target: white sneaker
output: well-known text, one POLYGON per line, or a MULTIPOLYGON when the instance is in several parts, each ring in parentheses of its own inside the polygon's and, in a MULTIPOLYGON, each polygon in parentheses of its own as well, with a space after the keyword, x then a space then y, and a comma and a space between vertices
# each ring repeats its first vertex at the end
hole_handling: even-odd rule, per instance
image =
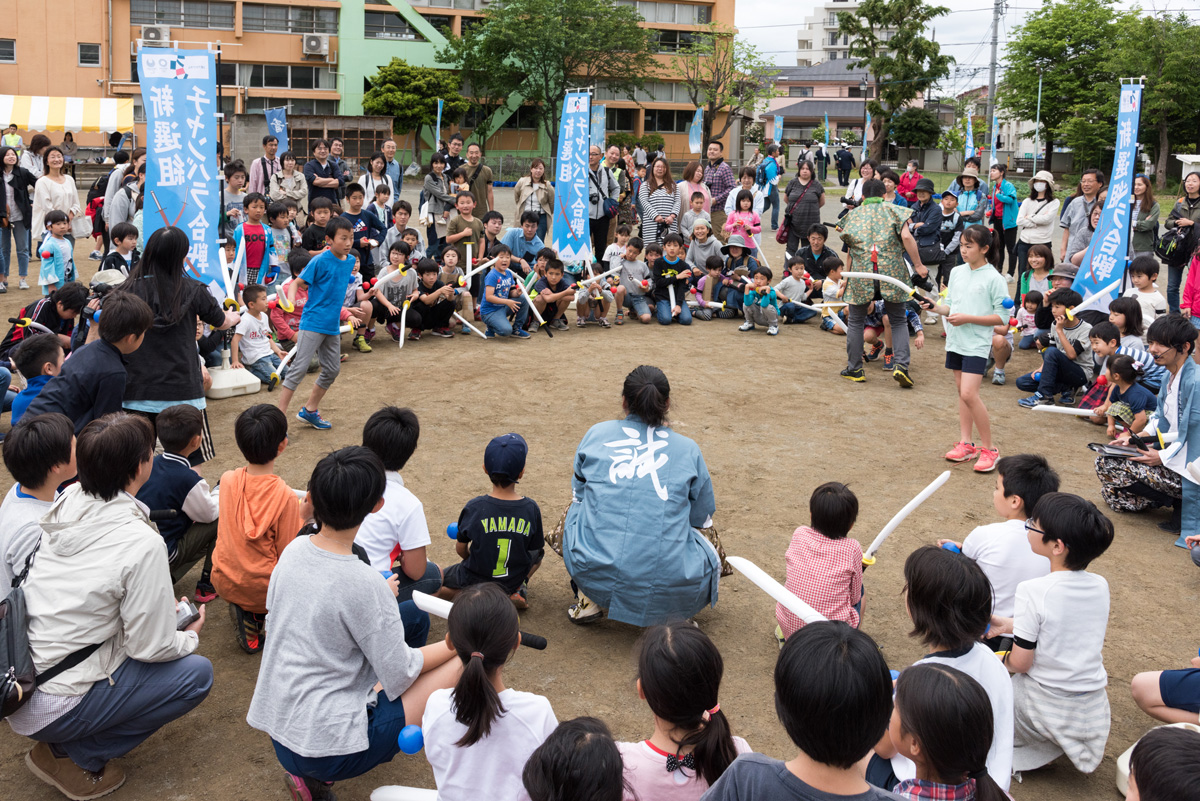
POLYGON ((1007 283, 1011 284, 1014 283, 1015 279, 1013 275, 1011 274, 1006 274, 1006 279, 1007 283))
POLYGON ((767 335, 774 336, 778 334, 778 325, 771 325, 767 331, 767 335))
POLYGON ((28 290, 29 286, 25 278, 21 278, 19 282, 19 289, 24 290, 28 290))
POLYGON ((755 329, 755 324, 748 322, 746 322, 739 326, 738 330, 743 332, 750 331, 755 329))
POLYGON ((88 259, 92 261, 101 261, 104 255, 98 250, 94 250, 89 254, 88 259))

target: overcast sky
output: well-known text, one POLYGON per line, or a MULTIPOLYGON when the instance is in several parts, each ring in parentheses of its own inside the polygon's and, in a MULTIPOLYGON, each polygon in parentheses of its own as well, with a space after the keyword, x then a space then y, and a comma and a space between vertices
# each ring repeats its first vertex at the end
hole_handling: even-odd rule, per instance
MULTIPOLYGON (((939 4, 950 8, 950 13, 936 20, 934 33, 944 52, 954 57, 958 63, 942 86, 945 94, 957 94, 969 88, 987 85, 990 48, 992 5, 985 0, 940 0, 939 4)), ((792 4, 781 4, 774 0, 737 0, 735 23, 741 36, 756 45, 768 59, 781 66, 795 66, 797 31, 818 4, 813 0, 792 4)), ((1002 75, 1005 43, 1012 28, 1020 24, 1028 13, 1040 7, 1034 0, 1011 0, 1000 26, 1000 63, 1002 75)), ((1124 9, 1139 5, 1145 8, 1188 10, 1194 20, 1200 21, 1196 0, 1159 0, 1139 4, 1126 0, 1118 0, 1117 6, 1124 9)))

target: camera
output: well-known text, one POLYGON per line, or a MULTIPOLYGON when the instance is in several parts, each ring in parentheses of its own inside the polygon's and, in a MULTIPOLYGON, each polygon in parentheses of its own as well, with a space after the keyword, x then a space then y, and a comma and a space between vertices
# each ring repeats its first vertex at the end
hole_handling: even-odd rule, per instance
POLYGON ((197 607, 189 600, 185 598, 177 602, 177 631, 181 631, 193 623, 200 618, 200 613, 197 607))

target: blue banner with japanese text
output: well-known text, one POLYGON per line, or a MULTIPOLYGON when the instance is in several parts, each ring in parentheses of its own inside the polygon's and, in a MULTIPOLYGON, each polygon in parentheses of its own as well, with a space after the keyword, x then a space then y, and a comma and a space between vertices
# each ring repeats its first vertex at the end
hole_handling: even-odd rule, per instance
POLYGON ((592 105, 590 113, 590 144, 599 147, 603 153, 605 149, 606 105, 592 105))
POLYGON ((702 130, 703 112, 702 108, 697 107, 690 125, 688 135, 689 151, 694 154, 702 153, 703 148, 703 134, 702 130))
POLYGON ((1114 159, 1105 203, 1098 223, 1090 243, 1085 251, 1073 288, 1085 299, 1108 287, 1107 297, 1100 300, 1091 308, 1106 312, 1108 304, 1121 290, 1121 286, 1111 287, 1123 278, 1129 252, 1129 230, 1132 190, 1135 172, 1142 89, 1141 85, 1122 85, 1120 96, 1114 159))
POLYGON ((968 112, 967 119, 967 123, 966 138, 964 148, 964 168, 965 166, 965 160, 975 156, 975 149, 973 137, 973 131, 972 118, 968 112))
POLYGON ((216 74, 213 52, 146 47, 138 52, 137 67, 146 116, 147 152, 143 233, 146 240, 159 228, 174 226, 185 230, 191 244, 186 266, 188 274, 210 287, 221 298, 226 294, 218 250, 220 203, 219 170, 217 162, 216 74))
POLYGON ((561 260, 568 265, 587 265, 594 260, 591 250, 588 182, 590 126, 590 96, 586 93, 570 93, 564 98, 555 171, 555 206, 553 218, 553 237, 552 246, 558 253, 561 260))
POLYGON ((265 109, 265 115, 269 134, 278 137, 278 147, 277 151, 279 155, 289 151, 286 107, 265 109))

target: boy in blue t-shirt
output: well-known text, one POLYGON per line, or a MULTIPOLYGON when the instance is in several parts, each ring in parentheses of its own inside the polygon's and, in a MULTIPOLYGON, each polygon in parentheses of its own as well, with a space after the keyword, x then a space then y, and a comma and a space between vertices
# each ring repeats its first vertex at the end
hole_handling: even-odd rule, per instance
MULTIPOLYGON (((298 278, 289 284, 286 292, 290 305, 295 306, 295 297, 302 283, 309 293, 302 311, 293 359, 300 365, 308 364, 314 355, 319 356, 320 372, 307 402, 298 413, 299 419, 315 428, 325 430, 333 426, 318 413, 319 403, 340 372, 340 315, 346 290, 354 265, 354 258, 351 254, 354 242, 353 224, 344 217, 336 217, 330 220, 326 228, 326 237, 330 242, 329 248, 310 260, 298 278)), ((292 396, 303 378, 304 370, 289 370, 284 379, 278 406, 286 415, 292 396)))
POLYGON ((489 271, 484 281, 484 292, 480 305, 480 314, 487 327, 486 334, 488 338, 515 336, 521 339, 528 339, 531 335, 523 329, 531 308, 517 285, 517 278, 509 269, 511 251, 506 245, 500 244, 492 247, 491 254, 497 261, 489 271), (513 317, 510 323, 509 314, 513 317))
POLYGON ((362 276, 366 281, 376 276, 376 267, 372 259, 372 252, 385 238, 385 230, 377 216, 364 210, 365 191, 360 184, 348 184, 346 190, 346 203, 350 210, 342 212, 341 216, 352 223, 353 247, 358 259, 362 276))

